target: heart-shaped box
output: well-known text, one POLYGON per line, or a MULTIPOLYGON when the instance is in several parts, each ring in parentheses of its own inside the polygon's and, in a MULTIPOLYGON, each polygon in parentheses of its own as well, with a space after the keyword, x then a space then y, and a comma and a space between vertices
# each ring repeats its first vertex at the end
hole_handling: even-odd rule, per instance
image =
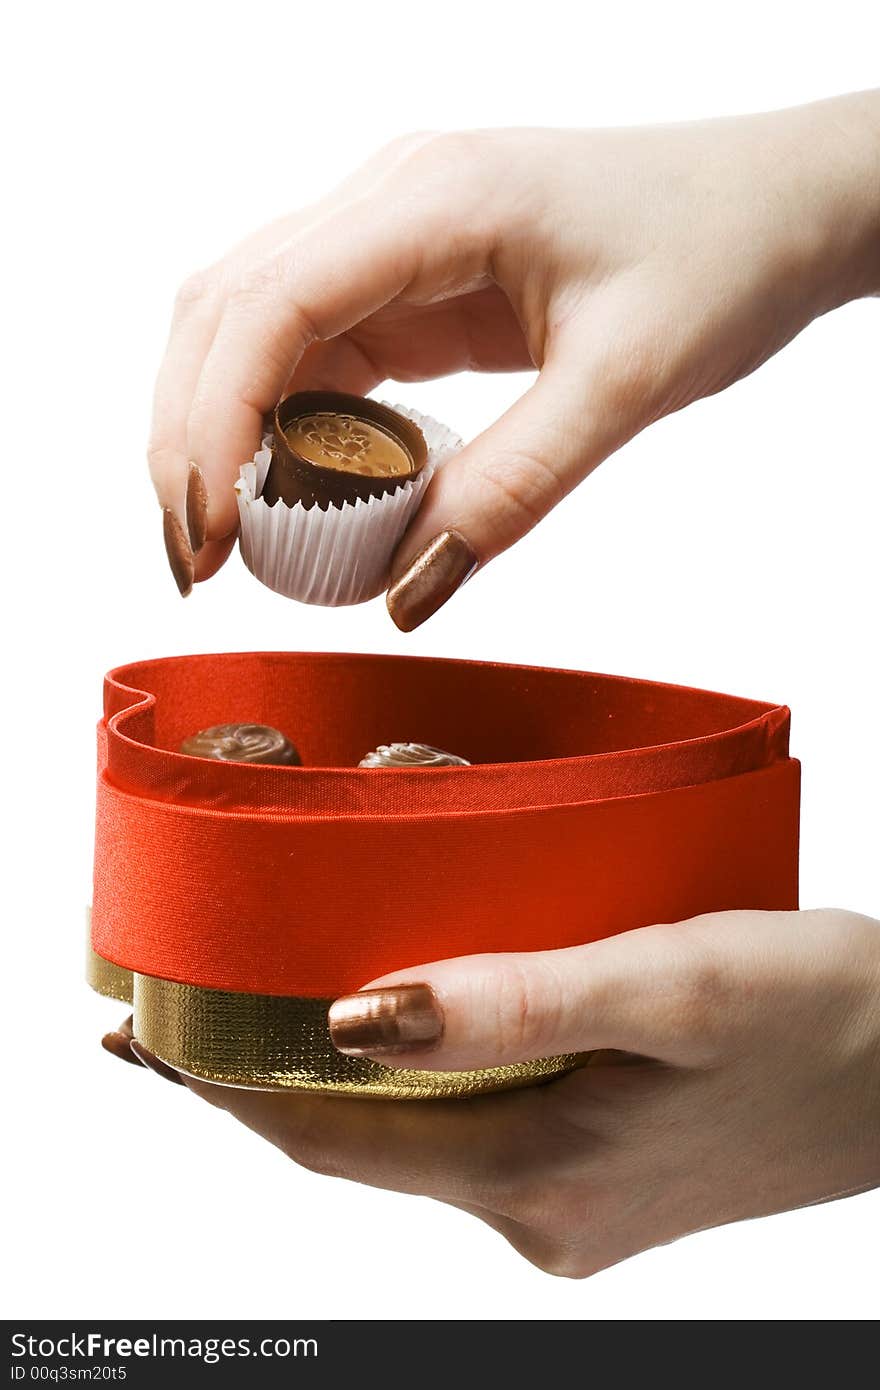
POLYGON ((420 1098, 471 1094, 549 1077, 577 1063, 571 1056, 475 1073, 405 1072, 336 1053, 326 1023, 329 1002, 387 972, 453 956, 567 947, 638 927, 730 908, 791 909, 797 906, 799 764, 788 755, 789 713, 786 707, 641 680, 524 666, 376 655, 248 653, 174 657, 122 666, 107 675, 99 742, 97 825, 89 977, 98 991, 134 1002, 134 1035, 173 1068, 225 1084, 420 1098), (274 725, 294 740, 305 765, 282 767, 213 761, 179 754, 181 740, 199 728, 236 721, 274 725), (448 768, 357 768, 365 752, 393 740, 415 740, 456 752, 474 765, 448 768))

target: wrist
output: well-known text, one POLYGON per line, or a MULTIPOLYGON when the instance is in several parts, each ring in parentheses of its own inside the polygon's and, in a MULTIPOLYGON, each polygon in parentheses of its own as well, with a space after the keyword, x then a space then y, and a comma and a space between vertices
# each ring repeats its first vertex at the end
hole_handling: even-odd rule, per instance
POLYGON ((793 163, 796 204, 792 212, 792 234, 803 255, 816 298, 817 315, 855 299, 880 293, 880 91, 866 92, 820 102, 792 113, 793 120, 785 134, 785 152, 793 163))

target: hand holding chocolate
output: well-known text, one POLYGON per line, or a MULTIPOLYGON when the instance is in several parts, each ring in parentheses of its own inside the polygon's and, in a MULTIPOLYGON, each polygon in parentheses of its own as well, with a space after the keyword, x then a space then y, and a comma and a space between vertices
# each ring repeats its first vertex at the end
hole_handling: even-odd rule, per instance
POLYGON ((394 549, 419 507, 432 476, 462 445, 460 438, 438 422, 405 408, 339 392, 301 392, 284 399, 271 415, 261 449, 252 461, 242 467, 236 488, 241 526, 241 554, 247 566, 262 583, 284 595, 307 603, 337 606, 364 602, 385 590, 394 549))

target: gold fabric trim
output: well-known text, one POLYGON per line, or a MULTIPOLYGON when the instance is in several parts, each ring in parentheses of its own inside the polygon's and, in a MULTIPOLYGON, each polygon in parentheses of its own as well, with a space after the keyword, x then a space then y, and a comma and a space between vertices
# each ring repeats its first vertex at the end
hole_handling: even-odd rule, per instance
POLYGON ((129 970, 112 963, 99 955, 89 946, 87 950, 86 977, 88 984, 98 993, 106 997, 113 998, 130 1005, 133 1003, 133 973, 129 970))
POLYGON ((570 1069, 580 1059, 573 1055, 474 1072, 430 1072, 387 1068, 375 1062, 342 1056, 331 1042, 326 1016, 333 1000, 241 994, 189 986, 142 975, 134 975, 134 1031, 137 1038, 172 1067, 207 1080, 245 1087, 337 1092, 348 1095, 414 1099, 467 1096, 525 1085, 570 1069))
POLYGON ((138 1041, 173 1068, 199 1079, 251 1089, 296 1090, 396 1099, 461 1098, 533 1084, 571 1070, 585 1059, 579 1053, 473 1072, 434 1072, 393 1069, 369 1060, 344 1057, 332 1044, 327 1021, 330 999, 249 995, 186 985, 127 971, 89 950, 87 981, 100 993, 133 1005, 133 1032, 138 1041))

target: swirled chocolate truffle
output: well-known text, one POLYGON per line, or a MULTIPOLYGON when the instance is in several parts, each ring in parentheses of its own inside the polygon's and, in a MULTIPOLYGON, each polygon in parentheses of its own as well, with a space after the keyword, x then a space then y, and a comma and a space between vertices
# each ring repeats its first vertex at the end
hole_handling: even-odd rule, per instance
POLYGON ((359 763, 360 768, 434 767, 471 766, 468 760, 428 745, 413 743, 393 743, 389 745, 381 745, 375 750, 367 754, 359 763))
POLYGON ((428 451, 424 436, 411 420, 377 401, 343 393, 318 391, 296 393, 282 401, 274 411, 272 457, 260 496, 271 507, 280 500, 290 507, 300 502, 305 508, 336 506, 385 495, 418 476, 427 461, 428 451))
POLYGON ((298 751, 283 733, 273 727, 253 724, 227 724, 207 728, 186 738, 180 745, 180 752, 193 757, 229 761, 276 765, 300 765, 301 761, 298 751))

